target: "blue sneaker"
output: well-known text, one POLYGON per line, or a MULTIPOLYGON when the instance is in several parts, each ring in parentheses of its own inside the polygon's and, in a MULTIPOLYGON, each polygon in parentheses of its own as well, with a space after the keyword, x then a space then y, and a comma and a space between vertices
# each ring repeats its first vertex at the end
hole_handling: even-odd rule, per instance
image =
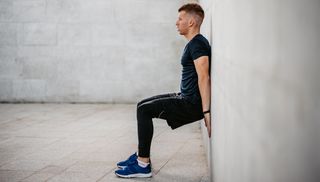
POLYGON ((139 166, 137 160, 133 160, 133 161, 128 162, 128 166, 127 166, 123 169, 116 170, 115 173, 118 176, 124 178, 131 178, 135 177, 144 178, 152 177, 151 165, 149 163, 148 166, 144 168, 139 166))
POLYGON ((135 153, 131 155, 127 160, 123 161, 117 163, 117 166, 122 169, 124 169, 127 165, 128 167, 128 163, 130 163, 132 161, 137 160, 138 157, 136 153, 135 153))

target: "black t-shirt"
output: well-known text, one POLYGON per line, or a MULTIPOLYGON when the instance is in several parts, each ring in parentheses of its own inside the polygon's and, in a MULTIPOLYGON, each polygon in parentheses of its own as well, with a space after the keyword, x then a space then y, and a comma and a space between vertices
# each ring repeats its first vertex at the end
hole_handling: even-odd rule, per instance
POLYGON ((209 73, 210 75, 211 59, 211 47, 208 41, 203 35, 199 34, 198 34, 190 40, 185 47, 184 50, 181 60, 182 68, 182 77, 180 87, 181 93, 183 97, 184 97, 191 102, 195 104, 197 104, 201 103, 201 97, 198 84, 198 77, 194 63, 195 62, 193 61, 202 56, 208 56, 209 58, 209 73))

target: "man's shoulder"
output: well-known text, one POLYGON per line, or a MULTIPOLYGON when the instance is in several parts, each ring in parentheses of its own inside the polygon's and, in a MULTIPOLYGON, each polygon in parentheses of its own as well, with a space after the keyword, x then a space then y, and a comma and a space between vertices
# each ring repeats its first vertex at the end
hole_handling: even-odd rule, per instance
POLYGON ((191 46, 198 45, 210 46, 210 45, 206 37, 205 37, 201 34, 199 34, 196 36, 189 42, 191 46))

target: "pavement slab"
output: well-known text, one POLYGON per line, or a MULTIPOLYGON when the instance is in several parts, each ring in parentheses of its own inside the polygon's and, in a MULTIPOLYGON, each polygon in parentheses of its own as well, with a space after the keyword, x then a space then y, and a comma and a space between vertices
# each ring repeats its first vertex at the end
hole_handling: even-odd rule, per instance
POLYGON ((136 105, 132 104, 0 104, 0 181, 21 182, 73 182, 95 182, 147 181, 168 182, 173 181, 180 182, 209 182, 208 170, 200 128, 200 121, 172 130, 167 124, 165 120, 154 119, 154 134, 151 149, 151 158, 153 165, 153 177, 142 179, 123 179, 115 176, 114 172, 117 168, 115 163, 125 159, 137 150, 136 105))

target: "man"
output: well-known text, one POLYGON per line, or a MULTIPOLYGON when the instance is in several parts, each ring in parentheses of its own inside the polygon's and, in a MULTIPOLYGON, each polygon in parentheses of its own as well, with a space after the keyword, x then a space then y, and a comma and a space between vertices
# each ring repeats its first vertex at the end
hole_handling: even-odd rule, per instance
POLYGON ((138 144, 138 152, 131 155, 128 159, 117 164, 120 169, 115 171, 115 174, 120 177, 130 178, 131 177, 152 177, 150 157, 150 149, 153 133, 153 125, 152 118, 159 118, 167 120, 168 124, 173 130, 181 126, 204 118, 205 123, 209 137, 211 137, 210 99, 210 76, 211 54, 211 48, 207 40, 200 33, 200 27, 204 18, 204 12, 200 5, 190 3, 182 6, 178 11, 178 19, 176 25, 179 32, 182 35, 189 41, 185 47, 183 55, 181 59, 182 68, 182 78, 180 88, 182 93, 172 93, 156 96, 142 100, 137 104, 138 144))

